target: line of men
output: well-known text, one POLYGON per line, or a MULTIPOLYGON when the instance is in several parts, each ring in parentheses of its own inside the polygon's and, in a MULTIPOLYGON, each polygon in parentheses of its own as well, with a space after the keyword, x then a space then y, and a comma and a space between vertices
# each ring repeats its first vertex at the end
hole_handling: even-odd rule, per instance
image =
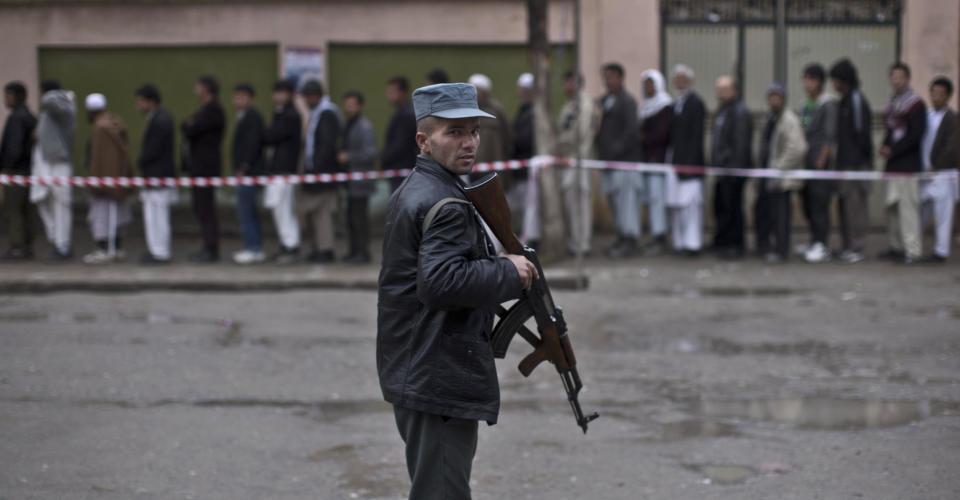
MULTIPOLYGON (((768 112, 760 135, 759 158, 753 158, 753 117, 740 98, 734 78, 722 75, 716 82, 717 109, 711 125, 710 162, 705 157, 706 110, 703 101, 692 88, 694 71, 680 64, 672 70, 676 98, 667 93, 663 76, 654 69, 641 74, 643 99, 640 104, 623 88, 624 67, 612 62, 601 69, 607 92, 598 103, 603 112, 595 142, 598 159, 612 161, 638 161, 692 166, 711 165, 716 167, 831 170, 873 170, 874 150, 871 134, 872 108, 861 90, 857 68, 846 58, 832 65, 828 75, 836 95, 826 93, 828 70, 816 63, 803 68, 802 86, 807 98, 799 115, 786 107, 786 88, 777 82, 767 89, 768 112)), ((870 182, 858 181, 763 179, 756 183, 757 195, 754 210, 756 253, 772 263, 787 260, 793 250, 808 262, 817 263, 832 259, 829 241, 832 199, 838 197, 842 244, 839 259, 849 264, 864 261, 870 182), (790 249, 791 218, 794 194, 798 194, 811 235, 810 242, 790 249)), ((669 230, 675 254, 697 257, 702 250, 704 186, 702 176, 686 174, 674 175, 612 170, 603 172, 602 187, 614 217, 618 240, 606 251, 610 257, 659 254, 666 249, 669 230), (641 209, 646 206, 650 240, 641 246, 641 209)), ((930 108, 910 87, 910 67, 899 61, 888 70, 893 95, 884 113, 885 135, 879 153, 885 160, 884 172, 905 173, 956 170, 960 164, 957 113, 947 106, 954 89, 951 80, 939 76, 930 83, 930 108)), ((918 262, 944 263, 949 255, 954 205, 960 196, 956 178, 940 177, 920 181, 909 176, 886 181, 885 203, 888 221, 889 248, 879 256, 908 264, 918 262), (921 256, 922 221, 934 224, 936 244, 931 255, 921 256)), ((738 259, 746 254, 744 201, 745 177, 723 176, 716 179, 713 203, 715 222, 712 250, 721 258, 738 259)))
MULTIPOLYGON (((563 75, 564 104, 557 117, 555 155, 695 166, 872 170, 871 106, 861 91, 857 68, 844 58, 833 65, 828 75, 836 95, 826 92, 827 70, 817 63, 804 68, 801 81, 807 99, 799 115, 785 107, 786 88, 774 83, 767 92, 769 109, 756 162, 753 157, 753 118, 739 97, 736 82, 729 75, 718 78, 715 88, 719 106, 710 125, 704 102, 693 89, 694 71, 683 64, 673 68, 674 97, 667 92, 665 79, 656 69, 643 72, 640 104, 623 88, 624 67, 612 62, 601 69, 607 93, 595 102, 584 90, 582 77, 570 71, 563 75), (706 159, 705 126, 711 126, 710 161, 706 159)), ((325 173, 372 170, 377 157, 371 124, 362 116, 363 96, 353 91, 343 96, 343 112, 327 97, 318 81, 308 81, 300 90, 309 112, 304 133, 290 82, 280 81, 274 88, 275 113, 269 128, 253 106, 254 88, 237 84, 232 95, 238 121, 232 146, 235 175, 325 173)), ((602 173, 602 188, 614 217, 617 238, 606 254, 615 258, 663 253, 670 244, 677 255, 698 256, 703 248, 704 177, 686 173, 667 175, 613 170, 602 173), (649 242, 641 246, 643 207, 648 217, 649 242)), ((789 259, 793 194, 798 194, 812 239, 794 249, 808 263, 831 260, 829 241, 832 199, 838 200, 842 244, 839 259, 852 264, 864 259, 870 182, 815 180, 805 181, 758 180, 754 212, 756 253, 772 262, 789 259)), ((291 262, 299 255, 301 224, 312 239, 307 261, 323 264, 334 260, 334 211, 338 204, 337 185, 242 187, 237 188, 237 208, 244 248, 233 256, 236 263, 251 264, 265 261, 256 200, 271 210, 280 243, 277 262, 291 262)), ((886 171, 899 172, 952 169, 957 166, 957 114, 947 106, 954 87, 941 76, 930 84, 930 111, 909 87, 910 67, 898 62, 889 70, 893 95, 885 113, 886 134, 880 154, 886 158, 886 171)), ((937 243, 927 261, 944 262, 949 255, 953 208, 960 191, 951 179, 898 179, 886 182, 890 248, 881 256, 909 263, 920 260, 921 218, 934 223, 937 243)), ((531 158, 536 152, 533 113, 533 75, 524 72, 516 82, 520 105, 512 123, 493 94, 491 78, 478 73, 468 79, 477 89, 479 108, 497 118, 483 121, 477 162, 531 158)), ((200 77, 193 89, 202 107, 180 126, 186 144, 183 168, 193 176, 218 176, 225 117, 217 99, 218 85, 212 77, 200 77)), ((32 187, 28 197, 20 187, 9 186, 7 200, 12 245, 7 258, 28 256, 28 217, 20 217, 30 197, 37 204, 58 258, 69 258, 69 187, 32 187)), ((33 174, 69 175, 73 128, 72 95, 45 81, 33 174)), ((173 177, 173 120, 162 106, 157 88, 147 84, 137 91, 137 105, 148 121, 138 165, 144 177, 173 177)), ((713 251, 722 258, 742 258, 746 252, 743 177, 719 177, 715 183, 713 251)), ((406 77, 389 79, 385 96, 395 108, 379 163, 386 168, 405 168, 416 161, 415 122, 406 77)), ((559 167, 569 254, 591 253, 592 225, 590 174, 559 167)), ((101 262, 121 257, 120 238, 109 229, 129 220, 129 208, 108 201, 123 199, 128 189, 92 189, 90 224, 99 247, 86 261, 101 262)), ((141 189, 149 252, 143 262, 167 262, 170 255, 169 205, 176 200, 176 189, 141 189)), ((350 251, 346 261, 361 263, 369 260, 368 200, 374 189, 369 180, 347 184, 350 251)), ((532 247, 539 243, 541 218, 537 182, 524 170, 507 176, 510 205, 523 214, 522 239, 532 247)), ((201 263, 219 259, 219 231, 212 187, 192 187, 193 208, 201 227, 203 247, 190 258, 201 263)), ((4 144, 25 140, 15 131, 32 129, 30 112, 24 107, 25 92, 10 84, 6 93, 11 109, 4 144)), ((122 121, 107 112, 103 96, 89 96, 87 106, 93 129, 90 153, 96 136, 122 136, 122 121)), ((98 161, 87 165, 92 175, 129 175, 131 169, 98 161)), ((4 160, 5 172, 29 173, 30 158, 21 154, 21 160, 4 160)), ((425 75, 428 84, 449 82, 447 73, 438 68, 425 75)))
MULTIPOLYGON (((387 82, 386 97, 395 108, 382 153, 377 150, 373 127, 363 113, 364 95, 354 91, 345 93, 339 107, 331 101, 318 81, 306 81, 299 90, 309 112, 304 123, 294 103, 295 85, 286 79, 273 86, 274 113, 268 125, 254 105, 255 89, 245 82, 234 86, 232 99, 236 122, 232 143, 232 174, 239 176, 294 174, 324 174, 372 170, 378 158, 385 165, 410 166, 416 159, 415 121, 406 78, 397 76, 387 82)), ((375 190, 372 181, 350 181, 346 183, 305 185, 297 191, 292 184, 276 183, 263 187, 242 185, 236 189, 237 211, 244 247, 232 256, 238 265, 265 262, 258 201, 270 210, 280 243, 274 261, 287 264, 300 258, 301 225, 310 238, 306 261, 319 264, 336 261, 334 216, 342 189, 346 192, 350 251, 343 261, 359 264, 369 262, 369 198, 375 190)), ((76 116, 74 94, 52 81, 43 81, 39 123, 26 106, 27 89, 17 81, 5 85, 5 104, 10 110, 0 147, 0 173, 68 177, 74 173, 71 160, 76 116)), ((36 205, 54 250, 52 258, 57 261, 71 260, 71 186, 10 186, 4 188, 4 213, 7 219, 11 246, 2 257, 6 260, 32 259, 31 203, 36 205)), ((201 106, 179 126, 184 141, 180 157, 183 172, 193 177, 220 176, 226 115, 219 101, 219 84, 213 76, 201 76, 192 89, 201 106)), ((106 96, 96 93, 85 96, 84 109, 91 125, 85 162, 91 177, 127 177, 136 174, 130 158, 126 124, 108 109, 106 96)), ((136 167, 144 178, 176 177, 175 122, 155 85, 145 84, 135 91, 135 106, 145 117, 146 124, 136 167)), ((124 259, 123 228, 132 220, 131 199, 134 189, 118 187, 90 187, 88 222, 97 247, 81 260, 94 265, 124 259)), ((178 200, 178 189, 171 187, 146 187, 139 190, 147 250, 140 261, 145 264, 170 263, 172 236, 169 207, 178 200)), ((200 228, 203 246, 189 257, 192 262, 209 263, 220 259, 220 233, 214 187, 191 187, 192 208, 200 228)))

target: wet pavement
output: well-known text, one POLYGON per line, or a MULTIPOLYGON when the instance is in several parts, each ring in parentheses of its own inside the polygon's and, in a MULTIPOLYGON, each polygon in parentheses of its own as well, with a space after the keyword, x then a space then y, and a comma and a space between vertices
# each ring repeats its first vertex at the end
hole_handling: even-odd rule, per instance
MULTIPOLYGON (((516 371, 523 347, 519 342, 499 365, 504 403, 500 424, 482 428, 473 479, 476 499, 814 499, 960 499, 960 266, 905 268, 872 262, 859 266, 781 266, 656 258, 617 263, 592 260, 589 291, 558 291, 587 387, 582 396, 583 409, 602 413, 585 437, 575 425, 555 372, 542 366, 527 380, 516 371)), ((375 294, 368 290, 261 290, 250 292, 151 291, 140 293, 5 293, 0 302, 0 499, 403 499, 407 479, 390 407, 381 401, 374 366, 375 294)))

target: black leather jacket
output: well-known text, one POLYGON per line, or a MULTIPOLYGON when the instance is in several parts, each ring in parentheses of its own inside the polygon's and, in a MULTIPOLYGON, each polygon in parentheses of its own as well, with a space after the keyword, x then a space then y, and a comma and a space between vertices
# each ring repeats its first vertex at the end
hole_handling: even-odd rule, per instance
POLYGON ((471 206, 459 203, 445 204, 425 233, 421 234, 424 216, 439 200, 450 197, 466 199, 459 178, 428 157, 418 156, 414 171, 391 196, 387 211, 378 299, 377 365, 381 387, 386 401, 401 407, 433 414, 496 423, 499 411, 499 388, 492 349, 489 343, 494 308, 500 303, 521 297, 521 285, 517 271, 509 260, 495 256, 477 215, 471 206))

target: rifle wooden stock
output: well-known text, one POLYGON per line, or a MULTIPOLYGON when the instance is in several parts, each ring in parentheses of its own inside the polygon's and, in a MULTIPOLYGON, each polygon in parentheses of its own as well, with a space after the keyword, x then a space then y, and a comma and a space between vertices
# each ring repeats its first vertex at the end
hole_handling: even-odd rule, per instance
POLYGON ((564 345, 561 341, 561 336, 556 327, 553 311, 542 307, 543 297, 548 294, 543 277, 543 272, 535 253, 523 246, 513 231, 509 206, 498 174, 494 172, 466 189, 467 198, 472 202, 481 216, 508 253, 525 256, 534 263, 541 277, 525 294, 534 304, 534 311, 542 313, 535 315, 540 336, 540 342, 533 352, 524 358, 519 367, 522 374, 527 377, 541 362, 549 360, 560 370, 570 369, 576 363, 571 361, 572 353, 568 338, 564 345))
POLYGON ((497 174, 493 173, 466 189, 467 198, 472 202, 484 220, 509 254, 523 255, 523 246, 513 231, 510 211, 502 184, 497 174))

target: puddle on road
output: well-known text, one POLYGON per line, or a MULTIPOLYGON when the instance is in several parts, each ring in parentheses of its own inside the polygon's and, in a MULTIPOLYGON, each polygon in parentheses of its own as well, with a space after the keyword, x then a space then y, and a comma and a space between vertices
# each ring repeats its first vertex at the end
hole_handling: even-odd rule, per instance
POLYGON ((696 298, 710 297, 719 298, 771 298, 786 297, 805 294, 808 290, 787 287, 765 286, 747 287, 725 286, 717 286, 690 288, 678 286, 671 288, 661 288, 657 290, 659 295, 671 297, 696 298))
POLYGON ((345 401, 326 401, 314 404, 295 413, 299 416, 302 416, 326 423, 333 422, 348 417, 373 413, 383 413, 392 412, 392 406, 384 401, 380 400, 349 400, 345 401))
POLYGON ((695 406, 695 412, 708 418, 726 418, 740 420, 779 423, 806 430, 856 430, 902 426, 934 416, 946 416, 956 414, 960 409, 960 402, 832 399, 826 398, 800 398, 794 399, 700 401, 695 406))

